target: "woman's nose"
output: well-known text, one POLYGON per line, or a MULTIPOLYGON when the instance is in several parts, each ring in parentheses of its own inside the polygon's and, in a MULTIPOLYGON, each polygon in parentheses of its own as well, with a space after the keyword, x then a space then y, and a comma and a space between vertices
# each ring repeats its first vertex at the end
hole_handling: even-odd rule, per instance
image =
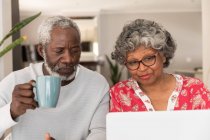
POLYGON ((141 61, 139 64, 138 71, 145 71, 148 67, 149 66, 145 66, 141 61))

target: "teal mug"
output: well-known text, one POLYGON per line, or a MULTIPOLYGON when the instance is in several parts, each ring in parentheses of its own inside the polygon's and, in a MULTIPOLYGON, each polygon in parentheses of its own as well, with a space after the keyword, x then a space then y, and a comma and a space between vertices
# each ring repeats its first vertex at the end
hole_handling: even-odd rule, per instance
POLYGON ((59 97, 61 85, 61 78, 56 76, 37 76, 36 80, 35 91, 35 100, 37 100, 39 107, 44 108, 55 108, 57 104, 59 97))

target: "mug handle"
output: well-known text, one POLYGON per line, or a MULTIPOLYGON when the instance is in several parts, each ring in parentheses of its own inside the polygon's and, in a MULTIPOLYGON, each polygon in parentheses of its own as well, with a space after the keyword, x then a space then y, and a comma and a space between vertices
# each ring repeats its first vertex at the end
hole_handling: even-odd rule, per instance
POLYGON ((36 87, 36 82, 32 82, 33 90, 33 91, 35 95, 34 99, 38 102, 38 98, 36 93, 37 85, 36 87))

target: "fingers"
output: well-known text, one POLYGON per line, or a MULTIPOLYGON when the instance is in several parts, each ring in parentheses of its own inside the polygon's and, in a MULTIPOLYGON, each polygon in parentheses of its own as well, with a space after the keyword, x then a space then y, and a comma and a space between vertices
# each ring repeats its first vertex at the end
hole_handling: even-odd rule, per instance
POLYGON ((16 100, 21 103, 24 104, 33 105, 31 106, 37 107, 38 105, 36 101, 35 102, 34 98, 22 97, 17 97, 16 100))
POLYGON ((30 89, 24 89, 26 87, 25 84, 23 89, 23 87, 23 86, 19 85, 21 86, 16 86, 13 92, 13 95, 16 97, 27 97, 34 98, 35 94, 34 96, 33 90, 29 88, 30 89))
POLYGON ((11 111, 11 115, 13 119, 14 119, 19 116, 25 113, 27 109, 34 109, 38 106, 36 101, 34 100, 34 96, 32 82, 34 81, 30 81, 30 82, 23 84, 16 85, 13 91, 12 96, 11 111))
POLYGON ((11 109, 10 110, 11 116, 13 119, 14 120, 19 116, 25 113, 27 109, 35 109, 36 107, 32 105, 27 104, 23 104, 19 102, 12 102, 11 105, 11 109))
POLYGON ((50 134, 48 133, 46 133, 45 136, 45 140, 51 140, 50 134))
POLYGON ((36 81, 35 80, 31 80, 30 82, 29 80, 29 84, 30 84, 34 87, 35 87, 36 81))
POLYGON ((45 136, 45 140, 55 140, 55 139, 51 137, 49 133, 46 133, 45 136))
POLYGON ((31 90, 32 92, 33 88, 33 85, 31 80, 30 82, 22 84, 16 85, 14 90, 20 91, 24 90, 28 91, 26 90, 31 90))
POLYGON ((19 89, 27 89, 25 90, 29 89, 33 89, 33 82, 31 81, 27 82, 29 83, 20 84, 18 85, 19 89))

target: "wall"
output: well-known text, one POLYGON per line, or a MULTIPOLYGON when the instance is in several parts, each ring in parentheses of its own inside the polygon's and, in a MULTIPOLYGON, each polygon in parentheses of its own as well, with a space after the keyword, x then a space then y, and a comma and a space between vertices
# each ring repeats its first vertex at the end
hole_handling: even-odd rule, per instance
POLYGON ((208 88, 210 89, 210 64, 209 59, 210 61, 210 54, 209 56, 210 50, 210 25, 209 27, 210 23, 210 1, 208 0, 202 0, 202 29, 203 33, 202 31, 203 39, 203 79, 208 88))
MULTIPOLYGON (((2 39, 5 34, 6 36, 6 32, 7 34, 11 28, 11 0, 0 0, 0 38, 2 39)), ((11 51, 7 53, 7 54, 0 58, 0 80, 2 79, 12 71, 12 53, 11 51)), ((11 38, 8 38, 0 49, 2 50, 4 46, 9 45, 7 44, 11 43, 11 38)))
MULTIPOLYGON (((192 71, 196 67, 202 67, 202 54, 201 23, 201 12, 171 12, 166 13, 162 12, 158 13, 157 12, 153 13, 113 13, 105 11, 102 11, 98 19, 99 49, 99 55, 103 55, 106 54, 110 56, 110 54, 112 51, 117 37, 121 31, 124 24, 128 23, 128 22, 137 18, 143 18, 147 19, 154 20, 160 23, 172 34, 178 45, 176 53, 172 63, 167 71, 172 72, 175 70, 179 70, 192 71)), ((105 77, 109 78, 108 67, 106 64, 102 69, 102 73, 105 77)), ((127 73, 126 75, 125 70, 122 79, 127 78, 127 73)))
MULTIPOLYGON (((97 40, 96 35, 96 23, 95 19, 90 19, 92 20, 74 20, 78 25, 80 29, 81 33, 81 39, 84 41, 95 41, 97 40)), ((28 37, 25 43, 26 44, 37 44, 38 40, 37 36, 37 32, 38 28, 42 21, 48 17, 47 15, 42 15, 40 16, 28 25, 21 30, 21 35, 26 35, 28 37)), ((21 16, 21 20, 28 17, 28 16, 23 15, 19 15, 21 16)))

